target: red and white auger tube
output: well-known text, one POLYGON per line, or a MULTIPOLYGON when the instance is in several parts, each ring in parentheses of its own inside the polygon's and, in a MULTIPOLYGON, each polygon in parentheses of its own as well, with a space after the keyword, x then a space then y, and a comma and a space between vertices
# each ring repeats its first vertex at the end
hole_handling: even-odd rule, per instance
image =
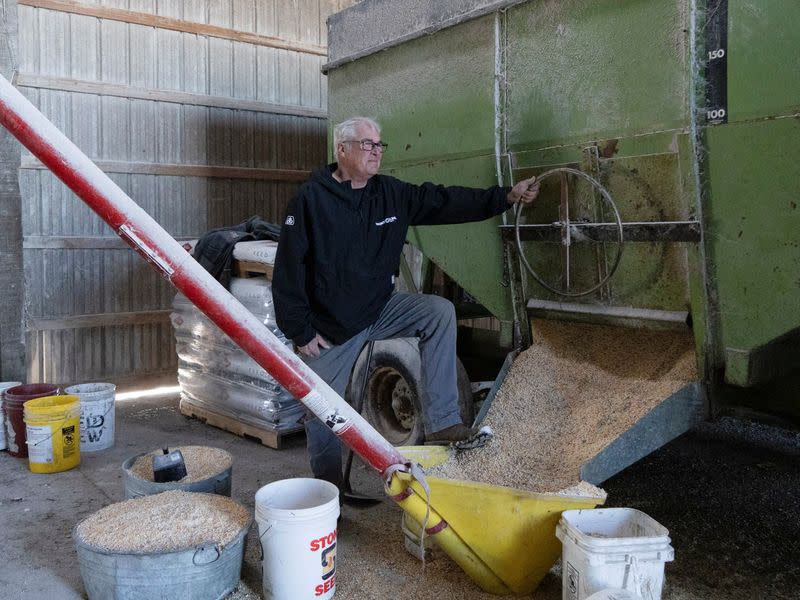
POLYGON ((257 319, 208 273, 153 219, 129 197, 20 93, 4 77, 0 76, 0 122, 35 156, 87 204, 121 237, 154 267, 298 400, 320 419, 350 448, 383 476, 408 462, 403 456, 321 379, 284 345, 257 319))

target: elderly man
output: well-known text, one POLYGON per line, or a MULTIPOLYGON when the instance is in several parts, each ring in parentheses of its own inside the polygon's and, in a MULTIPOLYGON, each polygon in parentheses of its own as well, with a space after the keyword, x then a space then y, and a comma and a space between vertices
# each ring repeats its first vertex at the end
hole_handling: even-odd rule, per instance
MULTIPOLYGON (((538 183, 534 177, 520 182, 512 188, 493 187, 486 189, 438 186, 430 183, 415 185, 378 173, 386 144, 381 140, 379 124, 369 118, 353 117, 335 126, 333 142, 336 162, 314 173, 290 203, 280 237, 273 279, 273 290, 277 323, 282 332, 294 341, 305 362, 338 393, 343 397, 356 359, 367 341, 404 337, 418 337, 424 387, 423 419, 428 442, 450 443, 467 439, 476 432, 460 421, 456 369, 456 320, 453 304, 438 296, 394 292, 394 279, 409 226, 464 223, 483 220, 502 213, 516 202, 532 202, 538 194, 538 183)), ((342 477, 341 443, 325 424, 313 418, 306 421, 308 453, 314 475, 340 486, 342 477)))

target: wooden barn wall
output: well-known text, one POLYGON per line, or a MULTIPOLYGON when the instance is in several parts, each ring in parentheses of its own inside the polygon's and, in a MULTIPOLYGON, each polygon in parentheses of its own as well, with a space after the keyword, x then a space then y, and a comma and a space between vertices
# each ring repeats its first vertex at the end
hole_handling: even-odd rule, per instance
MULTIPOLYGON (((0 304, 3 308, 0 312, 0 381, 22 381, 25 375, 25 355, 22 306, 23 302, 23 283, 20 202, 18 171, 20 159, 20 146, 4 128, 0 127, 0 304)), ((15 0, 2 0, 0 6, 0 73, 8 79, 12 78, 17 65, 17 12, 15 0)))
MULTIPOLYGON (((235 224, 254 214, 278 223, 286 204, 307 172, 326 161, 326 82, 319 69, 325 60, 325 18, 348 3, 337 0, 100 0, 18 0, 20 74, 17 83, 24 94, 136 201, 176 238, 193 239, 213 227, 235 224)), ((174 290, 122 243, 104 224, 32 156, 23 151, 19 171, 24 278, 27 380, 70 383, 175 372, 176 360, 168 314, 174 290)))

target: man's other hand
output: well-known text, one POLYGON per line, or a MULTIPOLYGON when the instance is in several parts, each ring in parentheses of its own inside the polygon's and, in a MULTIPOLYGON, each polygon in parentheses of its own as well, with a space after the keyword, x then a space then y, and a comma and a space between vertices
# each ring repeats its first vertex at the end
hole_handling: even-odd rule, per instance
POLYGON ((321 349, 327 349, 331 347, 330 343, 317 333, 315 337, 307 344, 298 348, 299 351, 302 355, 310 357, 319 357, 321 349))
POLYGON ((533 177, 523 180, 515 184, 507 196, 509 204, 515 204, 519 202, 526 204, 533 202, 538 197, 540 183, 534 175, 533 177))

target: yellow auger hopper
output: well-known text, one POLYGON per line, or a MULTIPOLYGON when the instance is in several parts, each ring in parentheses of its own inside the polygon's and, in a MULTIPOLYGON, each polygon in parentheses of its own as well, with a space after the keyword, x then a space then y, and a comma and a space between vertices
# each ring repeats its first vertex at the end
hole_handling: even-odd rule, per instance
MULTIPOLYGON (((429 505, 422 485, 411 474, 401 472, 394 475, 387 492, 421 529, 427 513, 426 536, 432 539, 485 591, 496 594, 529 594, 535 589, 560 555, 561 545, 554 534, 562 511, 573 509, 591 509, 604 502, 599 498, 540 494, 475 482, 426 477, 430 492, 429 505)), ((427 468, 448 460, 449 452, 445 447, 401 447, 400 452, 427 468)))

